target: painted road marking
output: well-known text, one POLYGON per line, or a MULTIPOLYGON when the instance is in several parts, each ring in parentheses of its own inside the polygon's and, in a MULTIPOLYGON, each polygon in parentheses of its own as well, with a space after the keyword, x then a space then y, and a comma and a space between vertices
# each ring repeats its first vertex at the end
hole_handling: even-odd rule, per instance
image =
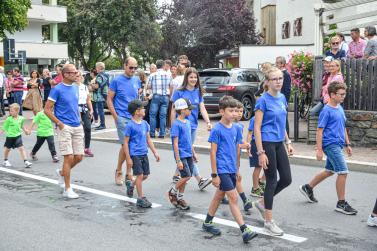
MULTIPOLYGON (((116 199, 123 201, 130 202, 136 204, 136 199, 121 195, 103 191, 91 188, 73 184, 71 184, 72 188, 90 193, 103 196, 106 197, 116 199)), ((2 167, 0 167, 0 171, 29 178, 57 185, 59 181, 52 179, 41 176, 36 175, 23 172, 10 169, 2 167)), ((152 203, 152 208, 155 208, 163 206, 161 205, 156 203, 152 203)))
MULTIPOLYGON (((264 228, 257 227, 249 225, 248 225, 251 229, 259 234, 275 237, 294 242, 299 243, 305 242, 308 239, 306 238, 292 235, 288 234, 284 234, 283 236, 274 236, 265 231, 264 228)), ((239 228, 238 224, 234 221, 218 218, 214 217, 213 222, 219 224, 235 228, 239 228)), ((191 216, 190 217, 204 221, 206 217, 206 215, 200 214, 190 213, 185 214, 189 216, 191 216)))
POLYGON ((94 135, 103 133, 114 132, 118 130, 115 128, 111 128, 113 129, 106 129, 97 131, 91 132, 91 135, 94 135))

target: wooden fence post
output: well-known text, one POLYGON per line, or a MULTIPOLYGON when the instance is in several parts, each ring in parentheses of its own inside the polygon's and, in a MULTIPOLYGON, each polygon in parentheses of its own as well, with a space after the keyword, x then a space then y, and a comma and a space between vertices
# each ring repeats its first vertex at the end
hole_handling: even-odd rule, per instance
POLYGON ((317 103, 321 98, 322 81, 323 73, 323 56, 316 56, 314 62, 314 68, 313 66, 314 72, 314 79, 312 89, 312 101, 313 103, 317 103))

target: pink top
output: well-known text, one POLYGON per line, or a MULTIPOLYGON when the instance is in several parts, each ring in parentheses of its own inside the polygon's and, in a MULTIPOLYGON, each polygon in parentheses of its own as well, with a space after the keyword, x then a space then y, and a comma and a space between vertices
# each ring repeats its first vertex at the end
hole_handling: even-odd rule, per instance
POLYGON ((344 83, 344 79, 342 75, 343 74, 338 74, 334 75, 331 75, 328 77, 327 84, 322 87, 322 96, 325 104, 329 102, 330 97, 328 93, 328 87, 330 83, 334 81, 338 81, 344 83))
POLYGON ((349 49, 347 53, 347 57, 356 58, 362 58, 364 55, 364 51, 366 47, 367 43, 366 41, 360 38, 359 39, 357 42, 353 41, 352 40, 349 44, 349 49))

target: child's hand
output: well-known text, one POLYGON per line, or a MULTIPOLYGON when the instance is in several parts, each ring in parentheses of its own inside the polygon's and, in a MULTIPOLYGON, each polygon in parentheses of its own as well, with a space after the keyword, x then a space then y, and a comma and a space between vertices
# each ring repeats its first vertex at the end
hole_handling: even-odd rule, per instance
POLYGON ((197 154, 194 152, 193 155, 193 159, 195 163, 198 163, 199 159, 197 154))
POLYGON ((294 149, 292 145, 293 144, 288 144, 287 147, 288 156, 292 156, 294 153, 294 149))
POLYGON ((220 179, 218 176, 212 179, 212 185, 216 187, 217 189, 219 187, 220 183, 220 179))
POLYGON ((239 171, 238 171, 236 175, 236 178, 238 182, 241 182, 242 181, 242 177, 239 171))
POLYGON ((318 161, 321 161, 323 158, 323 150, 321 149, 317 149, 316 153, 316 157, 318 161))
POLYGON ((131 158, 127 159, 126 160, 127 164, 127 168, 131 169, 133 165, 133 162, 131 158))
POLYGON ((154 154, 154 155, 156 159, 157 163, 158 162, 160 161, 160 157, 157 152, 155 153, 154 154))
POLYGON ((183 166, 184 168, 182 161, 180 161, 177 163, 177 167, 179 170, 183 170, 183 166))
POLYGON ((346 151, 348 155, 348 157, 351 157, 352 155, 352 149, 349 145, 347 148, 346 146, 346 151))

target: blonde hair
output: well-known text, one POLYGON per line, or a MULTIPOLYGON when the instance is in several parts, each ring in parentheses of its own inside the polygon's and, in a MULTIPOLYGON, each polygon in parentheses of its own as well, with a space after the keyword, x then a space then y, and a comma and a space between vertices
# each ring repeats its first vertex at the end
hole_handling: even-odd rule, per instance
POLYGON ((338 36, 333 36, 330 41, 332 43, 333 42, 337 42, 335 41, 341 42, 341 38, 338 36))
POLYGON ((19 111, 20 109, 20 105, 18 103, 14 103, 10 105, 9 106, 10 109, 19 111))
POLYGON ((266 63, 262 63, 260 67, 260 69, 262 72, 262 73, 266 75, 267 71, 273 67, 273 64, 269 62, 264 62, 266 63))
POLYGON ((330 62, 330 66, 333 62, 334 63, 338 66, 339 70, 338 69, 338 74, 341 74, 341 61, 337 59, 334 59, 334 60, 330 62))
POLYGON ((265 72, 265 77, 268 81, 270 79, 270 75, 273 73, 278 72, 282 73, 281 70, 276 67, 272 66, 265 72))

